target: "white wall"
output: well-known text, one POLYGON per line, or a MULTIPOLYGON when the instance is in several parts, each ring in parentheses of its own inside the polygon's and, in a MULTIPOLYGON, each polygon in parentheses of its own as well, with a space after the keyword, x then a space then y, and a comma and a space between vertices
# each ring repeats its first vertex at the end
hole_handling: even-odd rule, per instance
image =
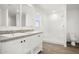
POLYGON ((59 18, 57 20, 50 19, 50 16, 48 14, 41 14, 42 15, 42 20, 41 20, 41 28, 44 33, 44 41, 49 42, 49 43, 61 44, 61 45, 64 45, 65 44, 65 40, 66 40, 66 7, 64 8, 64 10, 61 11, 61 12, 59 13, 60 19, 59 18), (62 14, 63 14, 63 15, 62 14), (62 16, 61 16, 62 15, 62 16))
POLYGON ((67 34, 68 34, 68 39, 67 40, 70 40, 71 39, 70 36, 71 34, 74 34, 74 35, 79 40, 79 5, 67 5, 68 7, 67 7, 67 34), (70 34, 70 33, 72 33, 70 34))

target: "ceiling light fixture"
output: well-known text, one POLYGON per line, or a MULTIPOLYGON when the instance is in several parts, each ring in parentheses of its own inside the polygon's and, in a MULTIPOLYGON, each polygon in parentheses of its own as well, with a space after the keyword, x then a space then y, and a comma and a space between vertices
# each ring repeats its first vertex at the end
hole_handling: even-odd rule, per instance
POLYGON ((52 13, 50 16, 51 20, 57 20, 59 16, 57 13, 52 13))
POLYGON ((58 20, 59 16, 59 15, 55 9, 54 11, 53 9, 52 14, 50 14, 50 19, 53 20, 58 20))

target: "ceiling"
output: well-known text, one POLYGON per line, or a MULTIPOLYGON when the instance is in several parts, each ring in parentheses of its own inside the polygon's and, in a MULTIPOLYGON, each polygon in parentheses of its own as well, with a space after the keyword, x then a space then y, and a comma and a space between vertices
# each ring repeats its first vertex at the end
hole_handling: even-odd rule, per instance
POLYGON ((40 9, 41 10, 46 13, 51 13, 53 11, 58 11, 58 12, 63 10, 67 7, 66 6, 65 4, 37 4, 39 5, 34 5, 35 7, 40 9))

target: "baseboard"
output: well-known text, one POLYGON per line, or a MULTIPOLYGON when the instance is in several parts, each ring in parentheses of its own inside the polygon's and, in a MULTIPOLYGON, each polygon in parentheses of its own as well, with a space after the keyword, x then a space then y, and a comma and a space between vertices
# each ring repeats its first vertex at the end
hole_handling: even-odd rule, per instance
POLYGON ((53 41, 53 42, 48 40, 44 40, 44 42, 56 44, 63 45, 64 47, 64 43, 61 43, 53 41))

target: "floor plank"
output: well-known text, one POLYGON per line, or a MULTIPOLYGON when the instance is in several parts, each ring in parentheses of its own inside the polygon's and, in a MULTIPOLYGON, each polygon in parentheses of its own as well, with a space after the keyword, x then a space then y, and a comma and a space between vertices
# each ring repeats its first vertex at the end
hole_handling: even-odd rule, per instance
POLYGON ((53 44, 44 42, 43 45, 43 51, 39 53, 42 54, 78 54, 79 52, 79 47, 74 48, 76 47, 65 47, 61 45, 53 44))

